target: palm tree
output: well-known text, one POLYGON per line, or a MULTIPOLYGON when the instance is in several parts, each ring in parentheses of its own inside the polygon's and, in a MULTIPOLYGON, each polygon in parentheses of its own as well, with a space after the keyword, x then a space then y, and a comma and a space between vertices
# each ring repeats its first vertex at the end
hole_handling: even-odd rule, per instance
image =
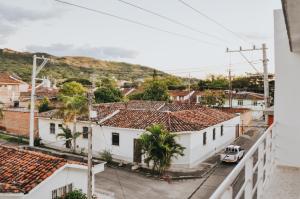
MULTIPOLYGON (((64 122, 65 123, 73 122, 73 129, 72 134, 75 136, 78 117, 82 116, 86 116, 88 113, 88 102, 86 94, 86 89, 79 83, 73 81, 71 82, 67 82, 63 84, 60 90, 59 95, 59 99, 62 103, 62 107, 60 108, 59 115, 63 116, 64 122)), ((75 153, 76 151, 76 135, 73 140, 73 149, 75 153)))
POLYGON ((58 133, 56 137, 59 138, 63 138, 65 140, 65 144, 66 148, 70 148, 72 147, 72 143, 71 140, 78 138, 81 134, 80 132, 76 132, 74 135, 68 127, 61 127, 62 131, 63 131, 62 133, 58 133))
POLYGON ((146 129, 146 132, 142 134, 140 138, 141 142, 142 150, 142 154, 144 154, 146 158, 144 159, 145 163, 149 166, 151 162, 153 172, 157 172, 160 176, 170 167, 173 157, 177 158, 178 155, 183 156, 184 154, 183 152, 185 148, 178 144, 175 139, 176 135, 171 133, 167 130, 161 125, 152 125, 146 129))
POLYGON ((60 95, 60 98, 63 103, 62 107, 60 109, 59 114, 64 117, 63 118, 65 123, 69 123, 72 122, 73 124, 73 132, 72 130, 73 138, 73 149, 75 153, 76 151, 76 139, 78 136, 76 137, 75 135, 77 132, 76 128, 78 119, 78 117, 82 116, 86 116, 88 113, 88 102, 86 96, 82 95, 76 95, 72 96, 60 95))

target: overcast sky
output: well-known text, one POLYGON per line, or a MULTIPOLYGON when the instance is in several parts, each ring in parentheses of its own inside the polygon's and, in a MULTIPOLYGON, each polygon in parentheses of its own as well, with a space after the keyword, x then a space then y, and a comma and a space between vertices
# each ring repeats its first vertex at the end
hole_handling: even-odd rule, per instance
MULTIPOLYGON (((59 3, 53 0, 0 0, 0 48, 9 48, 17 50, 34 52, 41 51, 60 56, 68 55, 89 56, 106 60, 122 61, 149 66, 174 74, 183 76, 204 77, 208 74, 213 73, 225 74, 231 61, 234 75, 243 74, 247 72, 255 72, 239 54, 232 54, 230 59, 229 53, 225 53, 226 47, 237 49, 240 45, 248 49, 253 44, 259 46, 264 42, 268 44, 269 67, 272 73, 274 69, 273 54, 273 10, 281 7, 280 0, 183 0, 215 20, 222 24, 227 28, 235 32, 235 35, 205 18, 176 0, 124 0, 173 19, 189 27, 190 29, 169 22, 165 20, 124 4, 117 0, 64 0, 69 2, 110 13, 177 34, 175 35, 151 29, 117 19, 59 3), (181 37, 177 35, 184 35, 188 37, 181 37)), ((260 51, 246 54, 250 60, 257 60, 261 59, 260 51)), ((262 72, 262 67, 258 60, 256 67, 262 72)))

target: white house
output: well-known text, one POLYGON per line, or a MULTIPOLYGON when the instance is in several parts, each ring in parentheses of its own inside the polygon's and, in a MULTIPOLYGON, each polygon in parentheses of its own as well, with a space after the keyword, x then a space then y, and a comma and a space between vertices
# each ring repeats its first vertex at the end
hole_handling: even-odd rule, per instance
POLYGON ((170 96, 170 100, 176 102, 184 102, 190 99, 193 94, 195 91, 178 90, 169 90, 168 92, 170 96))
MULTIPOLYGON (((37 152, 9 147, 0 146, 0 199, 56 199, 75 189, 82 190, 85 194, 87 190, 87 166, 78 162, 71 161, 37 152)), ((93 166, 93 175, 104 170, 104 163, 93 166)))
MULTIPOLYGON (((219 151, 222 148, 233 141, 239 134, 239 128, 240 118, 236 115, 209 108, 202 107, 198 109, 173 112, 152 111, 138 110, 118 110, 106 118, 101 120, 100 125, 94 125, 92 130, 93 134, 93 153, 98 156, 101 151, 108 150, 113 156, 113 158, 126 162, 133 162, 142 163, 141 152, 139 146, 139 136, 144 133, 146 128, 152 124, 163 124, 170 132, 178 134, 177 141, 186 148, 184 152, 184 156, 173 160, 172 167, 192 167, 219 151)), ((58 126, 62 125, 62 119, 56 119, 48 114, 44 114, 39 117, 39 131, 43 144, 55 143, 51 147, 64 147, 64 142, 57 142, 56 134, 61 131, 58 126)), ((80 150, 87 150, 87 139, 88 123, 82 121, 78 123, 77 129, 83 132, 82 136, 77 139, 77 145, 80 150)), ((72 123, 68 126, 72 129, 72 123)))
MULTIPOLYGON (((252 116, 254 119, 258 119, 262 117, 263 115, 263 110, 265 109, 264 98, 263 94, 256 93, 250 92, 235 92, 237 93, 232 93, 232 107, 235 108, 246 108, 252 110, 252 116)), ((229 103, 228 94, 227 92, 227 96, 225 100, 224 107, 229 107, 229 103)))

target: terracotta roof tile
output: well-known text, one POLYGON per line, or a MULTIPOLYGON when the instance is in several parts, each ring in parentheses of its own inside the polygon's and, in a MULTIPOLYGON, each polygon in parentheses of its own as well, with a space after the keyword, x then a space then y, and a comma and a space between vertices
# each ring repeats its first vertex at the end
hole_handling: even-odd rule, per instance
POLYGON ((0 84, 21 84, 22 82, 23 81, 19 80, 18 79, 13 77, 13 76, 6 72, 2 73, 0 73, 0 84))
POLYGON ((0 146, 0 193, 10 193, 8 192, 16 193, 27 193, 40 183, 50 176, 58 169, 65 165, 68 161, 64 159, 36 152, 20 149, 9 147, 0 146))
POLYGON ((150 111, 132 110, 122 110, 117 114, 102 123, 105 126, 109 126, 123 128, 144 129, 153 124, 161 124, 165 126, 169 131, 173 132, 192 131, 201 130, 208 127, 228 120, 236 116, 235 115, 223 112, 215 109, 207 108, 202 107, 202 108, 194 110, 187 110, 175 112, 150 111))

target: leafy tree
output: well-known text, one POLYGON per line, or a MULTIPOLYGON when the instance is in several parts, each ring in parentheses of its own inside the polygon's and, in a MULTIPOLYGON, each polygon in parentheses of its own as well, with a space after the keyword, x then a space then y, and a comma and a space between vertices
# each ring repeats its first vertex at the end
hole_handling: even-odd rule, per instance
POLYGON ((149 81, 145 88, 144 92, 143 97, 144 100, 161 101, 166 101, 169 99, 168 90, 166 84, 158 80, 154 80, 150 82, 149 81))
POLYGON ((85 193, 84 193, 80 190, 74 190, 72 191, 67 194, 62 198, 60 199, 87 199, 87 197, 85 193))
POLYGON ((83 85, 77 82, 73 81, 72 82, 68 82, 63 84, 59 92, 60 95, 68 96, 72 97, 78 95, 84 95, 86 94, 86 90, 83 86, 83 85))
POLYGON ((173 88, 173 90, 178 89, 183 89, 181 90, 185 89, 186 86, 184 85, 183 84, 182 80, 177 77, 173 76, 168 76, 164 78, 161 78, 160 81, 162 81, 168 88, 168 89, 172 90, 173 88))
POLYGON ((206 90, 203 95, 201 100, 201 104, 204 105, 211 107, 220 107, 224 105, 225 100, 225 96, 223 92, 215 92, 210 90, 206 90))
POLYGON ((152 125, 146 129, 146 132, 141 135, 140 140, 141 140, 142 154, 146 157, 144 161, 149 166, 151 162, 153 172, 157 172, 161 176, 166 170, 166 169, 170 167, 172 160, 172 158, 185 155, 183 152, 185 148, 178 144, 175 139, 177 134, 173 134, 168 131, 161 125, 152 125))
POLYGON ((0 108, 0 119, 1 121, 4 117, 4 113, 2 108, 0 108))
POLYGON ((130 100, 143 100, 144 93, 143 92, 139 92, 139 93, 130 94, 128 97, 130 100))
POLYGON ((65 140, 65 144, 66 148, 70 148, 72 147, 72 143, 71 140, 76 139, 82 134, 79 132, 77 132, 73 134, 69 128, 68 127, 64 128, 66 127, 61 127, 62 131, 63 131, 62 133, 58 133, 56 137, 59 138, 63 138, 65 140))
POLYGON ((95 101, 98 103, 116 102, 122 101, 123 96, 120 90, 116 88, 110 87, 99 87, 94 93, 95 97, 95 101))
POLYGON ((113 88, 117 87, 117 82, 113 79, 107 77, 100 80, 102 81, 97 85, 100 87, 113 87, 113 88))
POLYGON ((50 103, 50 100, 46 97, 44 97, 40 103, 38 107, 38 109, 40 113, 43 112, 50 110, 51 110, 50 105, 49 107, 50 103))
POLYGON ((91 86, 92 84, 92 82, 90 80, 81 78, 70 78, 66 80, 62 83, 74 82, 73 81, 81 84, 85 86, 91 86))
MULTIPOLYGON (((72 131, 73 136, 75 135, 77 131, 76 130, 78 117, 82 116, 86 116, 88 113, 88 102, 86 94, 86 91, 82 85, 76 82, 70 82, 63 84, 62 88, 60 91, 59 95, 59 99, 62 103, 62 105, 60 108, 59 113, 63 118, 65 123, 73 122, 73 133, 72 131)), ((74 153, 76 150, 76 139, 73 139, 73 147, 74 153)))

